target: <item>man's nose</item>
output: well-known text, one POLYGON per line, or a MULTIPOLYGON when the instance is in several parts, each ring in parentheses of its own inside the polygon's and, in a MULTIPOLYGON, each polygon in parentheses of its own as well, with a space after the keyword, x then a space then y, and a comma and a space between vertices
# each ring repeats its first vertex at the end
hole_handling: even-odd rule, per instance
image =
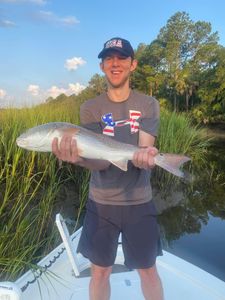
POLYGON ((119 58, 116 56, 115 55, 112 59, 112 63, 114 67, 115 66, 119 65, 119 58))

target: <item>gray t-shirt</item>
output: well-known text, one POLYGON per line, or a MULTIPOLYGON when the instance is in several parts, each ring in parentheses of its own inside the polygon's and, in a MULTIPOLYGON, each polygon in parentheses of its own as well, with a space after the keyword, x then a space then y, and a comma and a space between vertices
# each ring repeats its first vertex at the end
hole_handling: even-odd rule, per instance
MULTIPOLYGON (((106 92, 93 99, 86 101, 81 107, 80 113, 81 125, 84 127, 97 133, 103 133, 118 141, 134 145, 138 145, 139 129, 157 137, 157 131, 159 123, 159 106, 158 101, 154 98, 132 90, 128 99, 122 102, 114 102, 110 100, 106 92)), ((145 203, 151 200, 152 196, 152 191, 150 183, 150 171, 137 168, 129 160, 128 167, 128 171, 123 171, 111 164, 107 169, 99 171, 92 171, 89 187, 89 198, 101 204, 120 205, 129 205, 145 203)))

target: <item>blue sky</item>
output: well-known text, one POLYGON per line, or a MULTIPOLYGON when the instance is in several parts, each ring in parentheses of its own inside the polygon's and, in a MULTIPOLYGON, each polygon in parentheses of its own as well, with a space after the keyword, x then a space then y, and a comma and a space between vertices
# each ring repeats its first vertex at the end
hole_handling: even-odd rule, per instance
POLYGON ((188 13, 193 21, 206 21, 212 23, 212 31, 218 31, 221 45, 225 46, 225 23, 224 19, 225 5, 225 0, 141 0, 137 1, 131 0, 115 1, 93 0, 0 0, 0 107, 13 106, 28 106, 43 102, 49 95, 54 97, 63 92, 69 95, 80 91, 86 86, 93 75, 100 72, 97 56, 106 40, 115 36, 127 38, 136 49, 140 42, 148 44, 154 39, 170 17, 178 11, 184 11, 188 13))

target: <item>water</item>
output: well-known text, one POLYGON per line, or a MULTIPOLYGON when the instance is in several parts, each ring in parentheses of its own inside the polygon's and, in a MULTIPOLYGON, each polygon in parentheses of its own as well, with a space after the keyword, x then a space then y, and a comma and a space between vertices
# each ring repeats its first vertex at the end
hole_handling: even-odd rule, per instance
POLYGON ((214 143, 208 156, 207 162, 207 167, 197 176, 193 189, 183 188, 182 192, 178 190, 167 196, 164 202, 168 207, 161 206, 162 213, 159 217, 159 222, 161 226, 164 244, 164 249, 196 265, 210 273, 225 281, 225 138, 219 138, 214 143))
POLYGON ((225 281, 225 221, 223 221, 219 218, 217 218, 210 216, 208 223, 202 227, 200 233, 186 234, 178 240, 174 241, 170 247, 166 250, 196 265, 212 274, 225 281))

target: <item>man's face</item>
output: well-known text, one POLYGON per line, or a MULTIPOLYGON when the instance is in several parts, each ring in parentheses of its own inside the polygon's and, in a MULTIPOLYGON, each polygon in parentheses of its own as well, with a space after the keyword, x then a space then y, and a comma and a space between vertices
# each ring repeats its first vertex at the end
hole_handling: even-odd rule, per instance
POLYGON ((122 87, 127 84, 129 84, 129 78, 132 71, 134 71, 137 65, 137 61, 132 59, 131 57, 126 57, 116 51, 110 51, 100 64, 101 69, 105 74, 107 79, 110 86, 114 88, 118 88, 122 87))

